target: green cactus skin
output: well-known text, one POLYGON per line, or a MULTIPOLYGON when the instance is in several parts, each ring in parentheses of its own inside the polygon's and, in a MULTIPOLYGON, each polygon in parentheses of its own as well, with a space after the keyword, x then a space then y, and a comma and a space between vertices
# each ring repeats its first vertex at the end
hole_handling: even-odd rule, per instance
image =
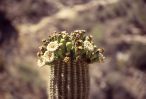
POLYGON ((55 62, 54 65, 50 66, 50 70, 48 91, 49 99, 88 99, 89 89, 89 77, 88 64, 84 61, 80 60, 74 61, 76 60, 72 60, 68 63, 65 62, 60 60, 55 62))

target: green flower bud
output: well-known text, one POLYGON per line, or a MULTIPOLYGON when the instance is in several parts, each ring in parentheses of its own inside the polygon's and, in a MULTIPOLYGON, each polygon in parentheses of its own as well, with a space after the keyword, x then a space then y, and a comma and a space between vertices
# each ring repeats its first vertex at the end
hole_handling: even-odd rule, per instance
POLYGON ((71 48, 72 47, 72 43, 71 42, 67 42, 66 45, 66 47, 71 48))
POLYGON ((65 43, 65 39, 61 39, 60 42, 61 43, 65 43))
POLYGON ((62 45, 63 47, 63 43, 59 43, 60 48, 62 45))
POLYGON ((72 43, 71 42, 67 42, 66 45, 68 51, 72 49, 72 43))

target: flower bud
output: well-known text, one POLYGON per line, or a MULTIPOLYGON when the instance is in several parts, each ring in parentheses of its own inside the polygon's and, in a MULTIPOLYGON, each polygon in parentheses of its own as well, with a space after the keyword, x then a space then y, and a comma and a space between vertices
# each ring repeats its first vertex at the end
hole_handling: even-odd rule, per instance
POLYGON ((61 39, 60 42, 61 43, 65 43, 65 39, 61 39))
POLYGON ((59 47, 63 46, 63 43, 59 43, 59 47))
POLYGON ((66 45, 68 51, 72 49, 72 43, 71 42, 67 42, 66 45))

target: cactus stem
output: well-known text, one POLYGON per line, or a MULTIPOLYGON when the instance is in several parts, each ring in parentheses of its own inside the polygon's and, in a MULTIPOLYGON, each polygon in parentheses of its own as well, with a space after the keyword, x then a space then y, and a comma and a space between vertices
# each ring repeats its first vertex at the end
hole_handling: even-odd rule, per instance
POLYGON ((77 66, 76 68, 77 64, 76 62, 73 62, 73 68, 74 72, 73 77, 74 81, 73 79, 74 83, 74 99, 77 99, 77 71, 76 73, 77 69, 77 66))
POLYGON ((71 85, 70 87, 71 83, 71 61, 69 61, 67 68, 67 99, 70 99, 71 97, 71 85))
POLYGON ((83 68, 84 66, 85 73, 84 77, 85 75, 85 83, 87 84, 84 84, 88 86, 85 86, 86 90, 85 88, 86 92, 85 95, 86 95, 84 99, 88 99, 89 93, 89 79, 90 81, 89 76, 89 72, 87 63, 84 63, 83 68))
POLYGON ((80 89, 79 87, 80 91, 79 89, 80 93, 79 96, 80 94, 80 99, 82 99, 83 96, 82 95, 84 90, 83 89, 83 82, 82 78, 83 74, 82 76, 82 69, 83 71, 82 66, 82 60, 79 64, 79 83, 80 89))
POLYGON ((62 63, 62 67, 61 70, 62 68, 61 79, 62 81, 61 82, 62 86, 61 84, 61 91, 62 95, 61 93, 62 98, 60 99, 64 99, 65 94, 64 90, 65 92, 65 71, 64 73, 65 69, 65 62, 62 63))

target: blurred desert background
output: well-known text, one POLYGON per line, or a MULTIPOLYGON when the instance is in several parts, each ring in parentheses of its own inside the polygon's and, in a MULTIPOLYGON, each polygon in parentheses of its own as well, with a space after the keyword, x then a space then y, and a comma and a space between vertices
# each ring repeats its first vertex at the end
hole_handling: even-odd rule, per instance
POLYGON ((0 99, 47 99, 47 66, 40 69, 37 65, 37 58, 36 54, 38 50, 38 48, 41 44, 41 40, 47 38, 47 36, 56 31, 65 31, 70 32, 74 30, 83 29, 87 31, 87 35, 91 34, 92 35, 97 46, 105 49, 105 53, 106 59, 104 63, 100 63, 90 64, 90 77, 91 75, 90 84, 90 99, 146 99, 146 0, 0 0, 0 99))

